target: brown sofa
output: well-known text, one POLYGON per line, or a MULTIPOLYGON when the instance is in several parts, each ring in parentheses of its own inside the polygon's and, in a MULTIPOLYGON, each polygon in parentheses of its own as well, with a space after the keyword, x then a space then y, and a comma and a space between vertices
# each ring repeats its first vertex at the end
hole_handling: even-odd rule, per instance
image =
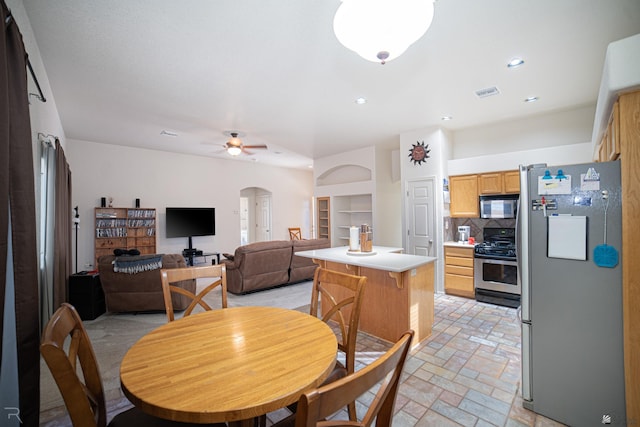
MULTIPOLYGON (((165 310, 164 300, 161 282, 160 269, 156 269, 132 274, 121 272, 115 272, 113 263, 116 257, 112 255, 105 255, 98 258, 98 268, 100 276, 100 281, 104 291, 107 311, 112 312, 130 312, 161 311, 165 310)), ((179 254, 163 254, 162 259, 162 268, 178 268, 187 266, 184 257, 179 254)), ((187 297, 174 293, 172 294, 174 310, 184 310, 190 302, 187 297)), ((196 291, 196 283, 194 279, 176 284, 192 292, 196 291)))
POLYGON ((310 239, 308 240, 279 240, 253 243, 238 247, 231 258, 220 261, 226 265, 227 275, 227 288, 230 293, 239 294, 265 289, 312 279, 316 266, 311 259, 294 255, 297 251, 310 250, 330 247, 330 241, 326 239, 310 239))

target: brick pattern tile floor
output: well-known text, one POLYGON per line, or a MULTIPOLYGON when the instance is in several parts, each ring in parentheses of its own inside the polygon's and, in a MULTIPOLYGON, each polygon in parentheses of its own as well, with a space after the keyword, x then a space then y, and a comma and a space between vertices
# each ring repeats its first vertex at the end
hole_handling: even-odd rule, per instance
MULTIPOLYGON (((435 295, 435 321, 432 336, 412 351, 405 365, 404 375, 396 402, 396 413, 393 426, 501 426, 514 427, 525 426, 550 427, 564 425, 522 408, 520 385, 521 378, 520 363, 520 327, 516 309, 493 305, 448 295, 435 295)), ((388 348, 390 344, 365 334, 359 334, 356 361, 356 370, 375 359, 388 348)), ((358 415, 363 414, 368 400, 372 396, 364 396, 358 403, 358 415)), ((269 414, 269 424, 284 416, 287 410, 269 414)))

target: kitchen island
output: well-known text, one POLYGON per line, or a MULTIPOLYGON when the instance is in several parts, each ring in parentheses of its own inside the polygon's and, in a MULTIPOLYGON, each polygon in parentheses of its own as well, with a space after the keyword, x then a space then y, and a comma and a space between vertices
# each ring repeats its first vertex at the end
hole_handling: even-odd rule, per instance
MULTIPOLYGON (((431 257, 403 254, 401 248, 374 246, 372 254, 358 253, 349 253, 347 246, 297 252, 296 255, 311 258, 320 266, 327 269, 367 277, 360 319, 359 330, 390 342, 394 342, 407 330, 412 328, 415 332, 413 346, 416 346, 431 335, 434 318, 434 262, 437 258, 431 257)), ((331 289, 339 299, 338 289, 331 289)))

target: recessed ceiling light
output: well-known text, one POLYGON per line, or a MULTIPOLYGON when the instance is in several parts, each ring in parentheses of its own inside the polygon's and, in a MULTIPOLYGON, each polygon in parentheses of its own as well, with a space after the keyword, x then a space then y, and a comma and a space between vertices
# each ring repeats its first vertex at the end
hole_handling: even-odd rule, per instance
POLYGON ((527 98, 523 101, 528 103, 537 101, 539 98, 536 96, 532 96, 527 98))
POLYGON ((521 58, 513 58, 507 65, 508 68, 515 68, 520 66, 524 64, 524 60, 521 58))
POLYGON ((368 103, 367 102, 366 98, 362 97, 360 97, 355 100, 355 103, 360 105, 364 104, 368 103))
POLYGON ((443 121, 449 121, 453 119, 453 117, 451 116, 442 116, 441 119, 443 121))

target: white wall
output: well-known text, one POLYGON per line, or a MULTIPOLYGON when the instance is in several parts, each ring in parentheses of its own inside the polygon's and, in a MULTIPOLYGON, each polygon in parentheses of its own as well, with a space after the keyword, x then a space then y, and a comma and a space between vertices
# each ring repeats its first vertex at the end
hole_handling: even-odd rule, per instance
POLYGON ((227 252, 232 253, 240 243, 240 191, 249 187, 259 187, 272 193, 272 239, 288 239, 288 226, 299 223, 301 216, 311 217, 310 204, 313 186, 311 171, 274 167, 248 162, 210 158, 74 140, 68 140, 69 149, 67 155, 72 172, 73 186, 73 206, 79 205, 80 218, 79 249, 78 261, 80 269, 88 269, 94 262, 94 208, 100 206, 100 197, 114 197, 113 207, 133 207, 136 198, 141 198, 141 207, 157 208, 157 253, 180 253, 187 245, 187 239, 165 239, 165 210, 166 206, 207 207, 216 207, 216 237, 195 237, 193 243, 195 247, 206 251, 227 252))
MULTIPOLYGON (((314 161, 314 179, 315 187, 314 192, 316 197, 331 196, 329 197, 365 194, 372 194, 373 241, 375 245, 397 247, 402 247, 402 209, 401 184, 399 180, 393 178, 394 169, 398 169, 400 165, 394 165, 394 151, 398 151, 399 142, 394 142, 384 145, 374 146, 353 150, 336 155, 319 158, 314 161)), ((332 239, 335 246, 337 240, 332 239)))
POLYGON ((460 175, 465 174, 518 169, 519 165, 526 165, 538 163, 545 163, 550 166, 583 163, 591 162, 591 142, 586 143, 566 145, 555 147, 549 147, 537 149, 526 150, 451 160, 448 163, 448 171, 449 175, 460 175))
MULTIPOLYGON (((406 194, 409 181, 421 180, 433 177, 435 186, 434 191, 435 216, 434 245, 434 256, 438 258, 435 264, 435 271, 436 279, 435 288, 436 292, 444 292, 443 279, 443 217, 448 210, 443 204, 443 178, 447 175, 446 165, 451 153, 451 134, 445 130, 434 127, 402 133, 400 137, 400 154, 402 185, 402 194, 406 194), (426 144, 430 148, 429 158, 421 164, 416 164, 408 158, 409 150, 418 142, 426 144)), ((405 214, 405 199, 403 196, 402 200, 403 206, 403 230, 407 228, 405 214)), ((406 232, 403 231, 403 246, 406 250, 406 232)))
MULTIPOLYGON (((454 141, 452 159, 466 158, 501 153, 523 151, 531 149, 537 149, 589 142, 591 141, 595 110, 595 104, 578 108, 519 119, 459 130, 454 133, 454 141)), ((499 168, 503 170, 507 168, 499 168)))
POLYGON ((592 161, 591 136, 594 122, 595 106, 586 106, 570 110, 562 111, 515 120, 455 131, 452 155, 447 165, 448 175, 455 175, 517 169, 520 164, 546 163, 552 165, 584 163, 592 161))
POLYGON ((375 222, 377 225, 374 231, 374 239, 377 245, 393 247, 402 247, 402 199, 401 179, 394 180, 392 176, 394 167, 399 170, 400 164, 394 166, 393 161, 398 162, 398 157, 392 155, 392 151, 398 151, 399 141, 396 144, 384 147, 382 146, 376 147, 375 157, 376 165, 376 203, 374 207, 375 222))

